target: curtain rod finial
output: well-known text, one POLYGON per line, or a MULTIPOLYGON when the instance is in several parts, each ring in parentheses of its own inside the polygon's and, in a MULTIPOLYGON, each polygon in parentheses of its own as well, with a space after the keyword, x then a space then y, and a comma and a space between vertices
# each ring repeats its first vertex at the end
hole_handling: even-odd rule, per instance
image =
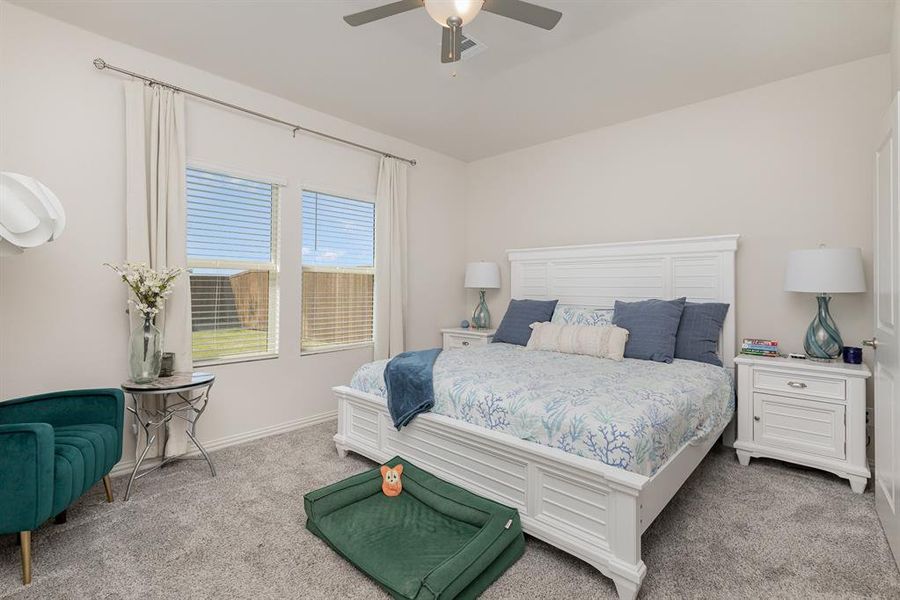
POLYGON ((93 60, 93 65, 99 70, 105 69, 107 65, 103 59, 101 58, 97 58, 93 60))

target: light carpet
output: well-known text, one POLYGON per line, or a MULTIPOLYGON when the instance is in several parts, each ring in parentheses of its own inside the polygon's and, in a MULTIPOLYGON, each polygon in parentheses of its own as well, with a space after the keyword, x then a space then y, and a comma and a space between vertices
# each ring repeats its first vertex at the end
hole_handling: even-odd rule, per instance
MULTIPOLYGON (((339 460, 332 444, 334 421, 212 453, 220 476, 211 478, 204 462, 181 462, 140 479, 130 501, 121 501, 126 479, 114 479, 116 502, 107 505, 100 484, 69 509, 66 525, 46 524, 33 534, 34 580, 28 588, 21 585, 19 555, 14 536, 0 536, 0 597, 21 599, 140 599, 319 598, 362 599, 387 597, 375 585, 305 530, 302 494, 374 466, 356 455, 339 460)), ((717 445, 643 537, 643 557, 649 569, 640 598, 900 598, 900 578, 875 513, 873 492, 855 496, 846 482, 828 474, 765 460, 754 460, 749 467, 740 467, 731 451, 717 445)), ((616 598, 613 583, 586 564, 530 537, 525 555, 482 596, 487 599, 616 598)))

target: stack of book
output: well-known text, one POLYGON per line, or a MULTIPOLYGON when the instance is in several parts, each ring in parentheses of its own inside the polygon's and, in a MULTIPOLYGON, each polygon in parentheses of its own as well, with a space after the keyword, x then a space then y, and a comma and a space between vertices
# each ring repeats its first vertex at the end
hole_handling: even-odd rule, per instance
POLYGON ((776 357, 780 355, 779 351, 778 342, 774 340, 759 339, 745 338, 742 344, 741 353, 756 356, 767 356, 776 357))

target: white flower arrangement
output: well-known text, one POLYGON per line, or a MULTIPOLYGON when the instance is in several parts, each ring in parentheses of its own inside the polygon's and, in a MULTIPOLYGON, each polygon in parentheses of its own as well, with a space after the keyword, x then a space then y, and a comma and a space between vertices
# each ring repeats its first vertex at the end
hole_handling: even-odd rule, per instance
POLYGON ((124 283, 129 287, 135 297, 129 299, 129 303, 140 312, 144 318, 156 316, 162 308, 166 298, 172 293, 175 279, 188 270, 178 267, 169 267, 159 271, 154 270, 144 263, 125 262, 121 265, 105 264, 119 275, 124 283))

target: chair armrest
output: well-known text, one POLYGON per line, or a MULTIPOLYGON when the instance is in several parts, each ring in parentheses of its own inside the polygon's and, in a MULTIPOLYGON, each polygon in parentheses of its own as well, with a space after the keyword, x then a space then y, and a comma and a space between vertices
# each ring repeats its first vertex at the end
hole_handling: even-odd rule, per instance
POLYGON ((47 423, 55 427, 96 423, 108 424, 122 431, 124 416, 124 393, 117 389, 86 389, 42 394, 0 402, 0 424, 9 423, 47 423))
POLYGON ((37 395, 0 402, 0 424, 21 423, 47 423, 54 427, 100 423, 112 426, 119 432, 119 446, 116 453, 121 456, 124 425, 124 395, 121 390, 109 388, 65 391, 37 395))
POLYGON ((45 423, 20 423, 16 424, 0 424, 0 534, 34 530, 51 516, 54 479, 54 432, 52 427, 45 423))

